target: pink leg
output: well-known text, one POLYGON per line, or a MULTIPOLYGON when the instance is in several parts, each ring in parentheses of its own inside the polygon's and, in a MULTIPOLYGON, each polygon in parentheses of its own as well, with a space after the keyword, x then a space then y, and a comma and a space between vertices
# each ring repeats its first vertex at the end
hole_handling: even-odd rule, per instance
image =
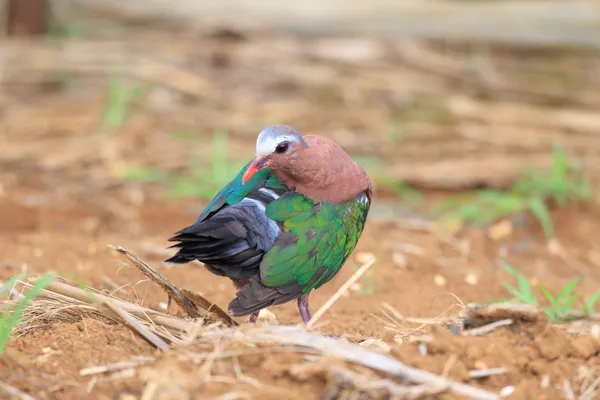
POLYGON ((252 313, 249 318, 249 323, 251 324, 255 324, 258 320, 259 312, 254 312, 256 313, 252 313))
MULTIPOLYGON (((301 295, 298 299, 298 307, 303 321, 306 325, 308 323, 312 316, 311 315, 309 304, 309 293, 308 293, 301 295)), ((325 335, 323 336, 330 338, 339 339, 339 338, 335 336, 325 335)), ((310 329, 313 331, 314 327, 310 329)))
POLYGON ((305 293, 307 294, 302 294, 298 299, 298 306, 300 314, 304 323, 307 324, 308 322, 311 318, 311 314, 309 306, 309 293, 305 293))

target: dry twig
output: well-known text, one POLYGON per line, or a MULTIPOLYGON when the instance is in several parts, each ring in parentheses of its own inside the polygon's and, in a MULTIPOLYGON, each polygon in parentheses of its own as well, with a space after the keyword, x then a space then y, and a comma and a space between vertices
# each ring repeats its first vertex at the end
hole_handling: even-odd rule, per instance
POLYGON ((496 321, 486 325, 480 327, 467 330, 463 331, 461 335, 468 336, 479 336, 488 334, 499 327, 508 326, 514 323, 512 319, 504 319, 502 320, 496 321))
POLYGON ((138 333, 138 334, 156 347, 165 352, 169 350, 169 345, 158 336, 142 324, 126 311, 121 308, 110 298, 105 298, 102 302, 120 317, 126 325, 138 333))
POLYGON ((201 318, 205 316, 198 312, 198 306, 207 312, 211 312, 215 314, 225 323, 230 326, 237 325, 237 322, 217 305, 209 301, 199 294, 183 289, 179 289, 144 261, 123 246, 109 246, 124 256, 145 275, 163 288, 170 298, 172 298, 191 318, 201 318))
POLYGON ((545 314, 538 308, 529 304, 513 303, 476 304, 475 304, 470 303, 459 313, 459 317, 464 320, 466 324, 473 325, 477 323, 486 323, 492 321, 497 321, 509 319, 515 322, 521 321, 525 322, 534 323, 540 321, 547 320, 545 314))
POLYGON ((124 369, 135 367, 140 365, 155 361, 155 357, 139 357, 138 359, 130 361, 121 362, 100 366, 96 366, 85 368, 80 370, 80 375, 85 376, 105 373, 118 371, 124 369))
POLYGON ((402 379, 418 384, 425 384, 437 387, 446 387, 451 391, 473 399, 484 400, 496 400, 500 398, 497 394, 445 378, 429 372, 410 367, 393 358, 387 356, 351 343, 345 343, 337 340, 307 332, 300 331, 294 327, 278 326, 264 327, 263 332, 253 332, 245 338, 251 341, 270 342, 307 347, 318 351, 323 354, 328 355, 359 365, 390 374, 402 379))
POLYGON ((418 399, 433 395, 439 394, 449 389, 444 386, 435 386, 430 384, 414 385, 400 385, 388 379, 373 379, 365 377, 345 368, 335 367, 331 367, 326 373, 328 384, 322 399, 337 399, 346 390, 350 390, 355 393, 357 392, 370 398, 374 398, 378 395, 386 398, 411 399, 418 399))
POLYGON ((494 368, 477 370, 473 370, 469 372, 468 377, 471 379, 479 379, 484 378, 495 375, 501 375, 506 373, 506 369, 501 367, 499 368, 494 368))
POLYGON ((0 382, 0 389, 2 389, 6 394, 7 392, 9 396, 17 398, 21 400, 35 400, 35 399, 24 392, 15 387, 3 382, 0 382))
POLYGON ((316 323, 324 314, 357 280, 375 263, 376 259, 374 256, 370 261, 359 268, 336 292, 325 304, 318 309, 306 325, 308 329, 312 328, 316 323))

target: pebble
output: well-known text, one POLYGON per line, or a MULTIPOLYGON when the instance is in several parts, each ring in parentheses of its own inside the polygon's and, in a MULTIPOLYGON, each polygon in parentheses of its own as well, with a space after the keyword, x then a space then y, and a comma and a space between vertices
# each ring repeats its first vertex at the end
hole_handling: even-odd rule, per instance
POLYGON ((368 252, 361 252, 357 254, 356 258, 357 262, 361 264, 362 265, 366 264, 372 261, 375 257, 376 256, 372 253, 368 252))
POLYGON ((478 283, 478 279, 476 275, 472 273, 468 273, 465 279, 467 283, 474 286, 475 285, 478 283))
POLYGON ((596 324, 591 327, 591 332, 590 332, 593 338, 594 337, 596 340, 600 341, 600 324, 596 324))
POLYGON ((499 394, 500 394, 501 397, 507 397, 511 395, 515 392, 515 386, 513 385, 509 385, 511 386, 507 386, 501 389, 499 394))
POLYGON ((434 283, 439 286, 444 286, 446 283, 446 278, 443 276, 439 274, 436 274, 434 278, 434 283))
POLYGON ((119 396, 119 400, 139 400, 137 399, 139 398, 132 394, 123 394, 119 396))
POLYGON ((263 309, 259 311, 258 320, 264 323, 266 323, 274 325, 279 323, 277 318, 274 313, 267 309, 263 309))
POLYGON ((378 351, 378 352, 387 353, 391 352, 391 346, 379 339, 371 338, 363 341, 359 343, 359 346, 369 348, 378 351))
POLYGON ((392 255, 392 261, 394 265, 403 269, 406 269, 408 264, 406 259, 402 253, 398 251, 394 251, 392 255))
POLYGON ((513 234, 513 225, 512 221, 508 220, 503 220, 491 226, 488 230, 488 237, 495 241, 499 241, 508 237, 513 234))
POLYGON ((563 249, 561 245, 558 241, 557 239, 551 239, 547 244, 547 248, 551 255, 559 255, 564 253, 563 249))
POLYGON ((422 256, 426 254, 426 250, 422 247, 418 245, 410 243, 402 243, 397 246, 400 252, 417 256, 422 256))
POLYGON ((360 292, 362 290, 362 286, 359 282, 355 283, 350 286, 350 290, 354 291, 355 292, 360 292))

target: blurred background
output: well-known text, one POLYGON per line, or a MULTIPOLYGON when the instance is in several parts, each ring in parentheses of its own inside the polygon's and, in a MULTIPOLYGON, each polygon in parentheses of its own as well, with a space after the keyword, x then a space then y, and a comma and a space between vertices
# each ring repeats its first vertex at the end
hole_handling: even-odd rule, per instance
POLYGON ((592 1, 369 1, 311 1, 298 4, 265 1, 61 0, 5 0, 0 6, 0 229, 5 232, 72 231, 91 236, 118 232, 121 239, 136 240, 185 225, 253 154, 256 134, 267 125, 290 124, 304 133, 324 134, 338 142, 369 171, 376 185, 376 200, 371 212, 372 220, 419 226, 442 226, 449 234, 464 233, 466 227, 483 227, 486 237, 502 241, 520 229, 530 229, 526 246, 520 238, 515 248, 533 248, 534 243, 573 241, 579 247, 584 237, 594 238, 593 229, 562 234, 565 228, 573 229, 594 219, 596 193, 594 187, 600 165, 600 58, 600 4, 592 1))
POLYGON ((33 179, 56 188, 45 198, 97 193, 88 199, 111 215, 103 223, 124 219, 130 204, 168 189, 170 194, 210 198, 251 155, 255 136, 266 124, 291 124, 302 132, 324 134, 339 142, 376 176, 378 194, 407 196, 415 189, 453 191, 485 187, 508 189, 527 168, 550 168, 557 145, 592 178, 598 170, 600 78, 597 50, 600 43, 599 8, 597 1, 394 1, 348 1, 308 2, 292 5, 271 1, 229 1, 5 0, 0 8, 1 152, 3 193, 9 193, 33 179))
MULTIPOLYGON (((377 187, 368 225, 348 268, 313 296, 317 308, 371 255, 379 257, 376 265, 330 310, 326 332, 351 337, 382 337, 388 332, 376 314, 384 302, 411 316, 436 316, 460 302, 487 301, 516 295, 502 284, 525 276, 541 305, 545 303, 538 286, 556 293, 575 282, 577 298, 545 311, 556 321, 566 320, 566 312, 588 317, 600 280, 600 233, 597 184, 600 163, 600 2, 588 0, 469 1, 465 0, 307 0, 302 2, 218 0, 1 0, 0 5, 0 280, 20 273, 53 271, 150 307, 164 306, 165 296, 135 270, 125 268, 105 246, 123 244, 163 271, 171 279, 225 306, 235 293, 230 283, 195 266, 169 267, 160 263, 173 253, 165 248, 172 233, 190 224, 215 193, 231 180, 253 155, 257 133, 268 125, 289 124, 303 133, 324 135, 336 141, 367 169, 377 187)), ((62 392, 66 399, 84 387, 77 369, 88 366, 86 343, 106 343, 104 337, 75 342, 63 375, 80 383, 62 392)), ((55 339, 29 335, 16 342, 32 361, 55 339)), ((282 323, 298 322, 294 304, 271 309, 282 323)), ((112 337, 128 355, 140 353, 128 336, 112 337)), ((32 387, 12 374, 6 379, 18 387, 32 387)), ((120 352, 95 355, 119 362, 120 352)), ((65 326, 60 340, 80 332, 65 326)), ((445 357, 432 363, 431 370, 445 368, 445 357)), ((517 295, 520 301, 535 303, 536 299, 517 295)), ((511 380, 491 382, 499 388, 511 380)))
MULTIPOLYGON (((267 125, 288 124, 305 133, 323 134, 338 142, 368 170, 376 185, 376 199, 370 213, 374 231, 380 230, 378 223, 394 223, 403 236, 415 229, 434 229, 470 243, 479 234, 481 250, 493 266, 498 255, 547 252, 548 242, 554 251, 576 253, 577 267, 570 263, 563 279, 573 272, 598 277, 598 253, 590 252, 600 228, 595 225, 595 184, 600 166, 600 3, 591 1, 369 1, 311 1, 293 5, 270 1, 61 0, 5 0, 0 6, 0 230, 14 239, 17 232, 26 233, 21 254, 30 255, 40 235, 50 235, 48 246, 62 234, 66 243, 83 234, 103 247, 108 233, 147 249, 157 257, 165 257, 164 242, 171 233, 190 223, 212 197, 253 156, 256 134, 267 125)), ((407 263, 395 240, 368 251, 407 263)), ((534 270, 547 275, 548 267, 534 270)))

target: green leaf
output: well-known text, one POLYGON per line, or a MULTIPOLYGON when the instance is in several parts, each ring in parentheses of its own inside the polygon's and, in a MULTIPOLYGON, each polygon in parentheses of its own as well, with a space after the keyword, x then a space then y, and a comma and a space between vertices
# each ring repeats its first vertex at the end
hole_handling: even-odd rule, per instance
POLYGON ((537 197, 530 199, 529 208, 534 215, 540 223, 547 239, 552 239, 554 236, 552 221, 545 203, 541 198, 537 197))
POLYGON ((543 308, 544 313, 546 314, 551 321, 556 322, 559 320, 558 316, 554 310, 549 308, 543 308))
POLYGON ((593 295, 589 297, 587 301, 585 302, 584 309, 583 309, 586 314, 590 314, 595 312, 595 306, 596 302, 600 299, 600 289, 593 294, 593 295))
POLYGON ((2 354, 7 344, 13 329, 21 322, 21 317, 26 307, 54 278, 54 274, 47 273, 36 280, 32 286, 16 304, 13 310, 4 309, 0 318, 0 354, 2 354))
MULTIPOLYGON (((526 277, 522 275, 519 271, 506 262, 501 262, 501 267, 507 271, 507 272, 516 277, 518 284, 518 290, 511 291, 508 287, 507 288, 514 296, 527 303, 537 305, 538 303, 535 297, 532 292, 531 286, 529 282, 526 277)), ((505 286, 511 286, 509 285, 505 285, 505 286)))
POLYGON ((4 295, 8 294, 11 289, 15 286, 16 282, 23 279, 30 274, 19 274, 7 280, 4 284, 0 290, 0 295, 4 295))
POLYGON ((165 179, 165 174, 158 170, 154 168, 150 167, 134 167, 125 172, 121 177, 122 178, 128 180, 140 182, 157 182, 165 179))
POLYGON ((139 81, 130 86, 124 83, 123 78, 119 76, 112 76, 109 81, 108 94, 108 103, 104 115, 102 124, 103 128, 113 131, 121 128, 125 123, 129 116, 131 104, 143 93, 144 86, 139 81))
POLYGON ((562 312, 571 312, 572 309, 575 302, 578 297, 578 295, 574 294, 575 295, 570 295, 566 300, 561 308, 562 312))
POLYGON ((556 304, 556 301, 552 295, 546 287, 540 287, 540 290, 548 302, 550 306, 550 307, 554 308, 556 304))
POLYGON ((504 284, 504 287, 517 299, 524 303, 528 304, 537 305, 537 300, 526 294, 525 294, 518 290, 514 287, 508 284, 504 284))
POLYGON ((564 287, 563 288, 556 297, 556 302, 557 304, 561 304, 565 302, 566 300, 572 293, 579 282, 580 277, 577 277, 572 280, 564 287))

